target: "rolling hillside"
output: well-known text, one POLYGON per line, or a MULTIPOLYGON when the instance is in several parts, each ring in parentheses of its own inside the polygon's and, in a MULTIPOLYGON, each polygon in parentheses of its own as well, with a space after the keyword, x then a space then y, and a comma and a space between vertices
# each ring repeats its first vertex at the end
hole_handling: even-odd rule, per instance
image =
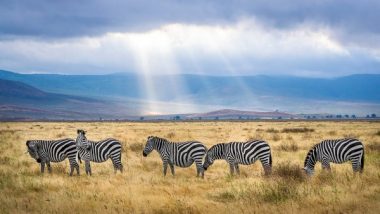
MULTIPOLYGON (((173 100, 178 99, 178 97, 197 100, 203 100, 211 96, 217 98, 223 98, 230 96, 253 94, 259 96, 270 96, 306 99, 336 100, 343 101, 363 101, 380 103, 380 75, 370 74, 364 75, 354 75, 343 77, 327 79, 284 76, 213 76, 191 75, 168 75, 152 76, 150 87, 154 89, 158 100, 173 100)), ((47 74, 21 74, 0 70, 0 79, 19 81, 46 91, 66 94, 98 96, 116 97, 146 98, 147 94, 144 78, 138 75, 129 73, 120 73, 108 75, 69 75, 47 74)))
POLYGON ((79 119, 83 120, 94 119, 98 119, 101 117, 115 118, 121 116, 125 116, 129 113, 136 113, 131 110, 112 102, 84 97, 45 92, 29 85, 20 82, 0 79, 0 118, 3 119, 21 120, 36 119, 79 119))
MULTIPOLYGON (((252 111, 272 112, 278 109, 283 112, 291 112, 292 114, 309 113, 354 114, 363 115, 380 112, 380 75, 354 75, 336 78, 311 78, 284 76, 213 76, 191 75, 162 75, 145 77, 130 73, 118 73, 106 75, 69 75, 47 74, 22 74, 0 70, 0 79, 15 81, 19 84, 23 83, 35 88, 33 92, 33 98, 28 98, 25 94, 21 94, 22 101, 32 100, 31 104, 38 101, 50 100, 45 103, 49 110, 58 108, 72 111, 83 110, 81 102, 93 103, 87 106, 85 111, 97 114, 96 118, 102 117, 113 118, 120 118, 131 115, 164 114, 184 114, 213 111, 220 109, 238 109, 246 111, 252 111)), ((1 104, 17 104, 18 96, 8 96, 8 98, 1 98, 1 104)), ((3 89, 9 87, 3 84, 3 89)), ((25 92, 30 90, 24 88, 25 92)), ((29 103, 26 107, 30 107, 29 103)))

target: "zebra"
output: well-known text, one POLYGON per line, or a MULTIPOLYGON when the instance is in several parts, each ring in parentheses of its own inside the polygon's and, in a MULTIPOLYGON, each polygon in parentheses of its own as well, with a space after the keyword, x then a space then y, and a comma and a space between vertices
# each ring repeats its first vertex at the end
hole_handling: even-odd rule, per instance
POLYGON ((357 139, 349 138, 345 139, 325 140, 313 146, 307 154, 304 164, 304 170, 308 175, 312 175, 314 172, 314 168, 317 161, 320 161, 322 165, 322 168, 331 171, 330 162, 335 163, 343 163, 351 160, 353 171, 362 173, 364 166, 364 147, 361 141, 357 139))
POLYGON ((61 162, 68 158, 69 160, 71 170, 70 171, 70 176, 72 176, 75 167, 78 176, 79 174, 79 166, 76 159, 77 157, 77 153, 75 141, 72 139, 61 139, 59 140, 30 140, 26 141, 27 151, 33 159, 34 158, 41 166, 41 173, 44 173, 45 165, 46 163, 49 173, 53 172, 51 168, 50 162, 61 162))
POLYGON ((149 154, 155 149, 160 155, 163 162, 163 173, 166 177, 167 167, 169 164, 173 177, 175 174, 174 165, 181 167, 189 167, 195 162, 197 170, 197 178, 201 174, 202 178, 204 178, 204 171, 202 165, 202 161, 207 149, 202 143, 197 141, 177 142, 171 142, 163 138, 158 137, 154 136, 149 136, 145 147, 143 151, 143 155, 145 158, 149 154))
POLYGON ((110 138, 96 142, 92 141, 88 141, 85 135, 86 132, 83 130, 77 130, 78 135, 76 141, 78 155, 81 159, 85 161, 85 167, 87 175, 92 175, 90 161, 97 162, 97 163, 104 162, 110 158, 112 161, 115 173, 119 170, 123 173, 123 166, 121 162, 121 151, 122 147, 119 141, 115 139, 110 138))
POLYGON ((272 158, 271 151, 270 147, 267 142, 260 140, 251 140, 246 142, 238 142, 220 143, 212 146, 207 153, 205 159, 203 166, 204 170, 207 170, 208 167, 213 164, 214 160, 219 159, 225 159, 230 167, 230 173, 232 176, 235 172, 240 175, 239 164, 248 165, 253 164, 256 160, 260 160, 265 172, 265 175, 269 175, 271 173, 272 163, 272 158))

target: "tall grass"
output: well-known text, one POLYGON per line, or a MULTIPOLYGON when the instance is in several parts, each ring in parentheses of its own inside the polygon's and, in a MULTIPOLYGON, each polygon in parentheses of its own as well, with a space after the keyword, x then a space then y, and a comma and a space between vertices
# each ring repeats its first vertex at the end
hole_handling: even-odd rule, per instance
POLYGON ((377 213, 380 207, 380 175, 380 148, 379 137, 376 133, 380 130, 380 123, 354 122, 261 122, 218 122, 113 123, 58 123, 54 122, 44 123, 0 123, 0 213, 39 213, 43 211, 49 213, 147 213, 371 213, 377 213), (176 175, 172 177, 169 167, 165 178, 162 173, 162 162, 158 153, 154 151, 146 158, 140 154, 149 135, 158 135, 177 141, 191 139, 202 141, 209 148, 217 142, 243 141, 250 137, 267 141, 272 148, 273 162, 272 175, 265 176, 260 162, 248 166, 240 165, 241 176, 230 176, 228 164, 222 160, 218 160, 205 172, 205 179, 196 178, 196 171, 194 165, 188 168, 175 167, 176 175), (96 140, 112 137, 121 140, 123 148, 122 160, 125 172, 114 174, 111 161, 92 164, 93 176, 85 176, 83 163, 80 167, 81 176, 69 176, 69 164, 67 160, 61 163, 52 163, 52 173, 41 174, 39 164, 26 153, 25 141, 29 139, 50 139, 76 136, 77 127, 86 129, 89 138, 96 140), (366 161, 363 174, 353 174, 350 164, 332 164, 332 172, 322 171, 320 164, 316 164, 315 175, 311 177, 305 176, 302 166, 306 153, 311 146, 323 139, 333 136, 342 136, 347 133, 359 136, 365 145, 366 161))

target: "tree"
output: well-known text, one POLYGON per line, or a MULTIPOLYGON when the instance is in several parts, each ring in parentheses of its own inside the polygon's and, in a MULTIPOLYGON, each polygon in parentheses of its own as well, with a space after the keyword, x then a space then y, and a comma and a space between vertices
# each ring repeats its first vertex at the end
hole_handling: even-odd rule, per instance
POLYGON ((350 118, 356 119, 356 115, 354 114, 350 116, 352 117, 350 118))
POLYGON ((376 118, 376 114, 371 114, 372 119, 373 118, 376 118))
POLYGON ((174 120, 180 120, 181 119, 179 115, 176 115, 174 118, 174 120))
POLYGON ((144 117, 142 116, 141 115, 140 120, 144 120, 144 117))

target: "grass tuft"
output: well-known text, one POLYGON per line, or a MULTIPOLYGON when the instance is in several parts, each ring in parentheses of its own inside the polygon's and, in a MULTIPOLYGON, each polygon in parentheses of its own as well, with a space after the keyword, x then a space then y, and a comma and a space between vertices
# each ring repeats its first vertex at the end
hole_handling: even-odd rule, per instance
POLYGON ((280 132, 285 133, 301 133, 314 132, 315 130, 315 129, 303 127, 304 128, 286 128, 282 129, 282 131, 280 132))
POLYGON ((144 147, 145 146, 141 143, 133 143, 129 145, 130 150, 134 152, 142 152, 144 147))
POLYGON ((290 142, 292 143, 284 143, 279 146, 279 150, 281 151, 290 152, 297 152, 299 150, 299 146, 294 142, 290 142))
POLYGON ((301 166, 287 162, 282 162, 284 163, 279 163, 278 165, 274 167, 274 172, 273 174, 278 177, 287 181, 291 181, 302 182, 306 180, 306 175, 304 171, 301 166))
POLYGON ((279 133, 279 130, 273 128, 269 128, 265 130, 267 131, 265 132, 270 133, 279 133))
POLYGON ((371 143, 370 143, 366 145, 365 144, 365 149, 371 152, 380 152, 380 143, 378 142, 373 142, 371 143))

